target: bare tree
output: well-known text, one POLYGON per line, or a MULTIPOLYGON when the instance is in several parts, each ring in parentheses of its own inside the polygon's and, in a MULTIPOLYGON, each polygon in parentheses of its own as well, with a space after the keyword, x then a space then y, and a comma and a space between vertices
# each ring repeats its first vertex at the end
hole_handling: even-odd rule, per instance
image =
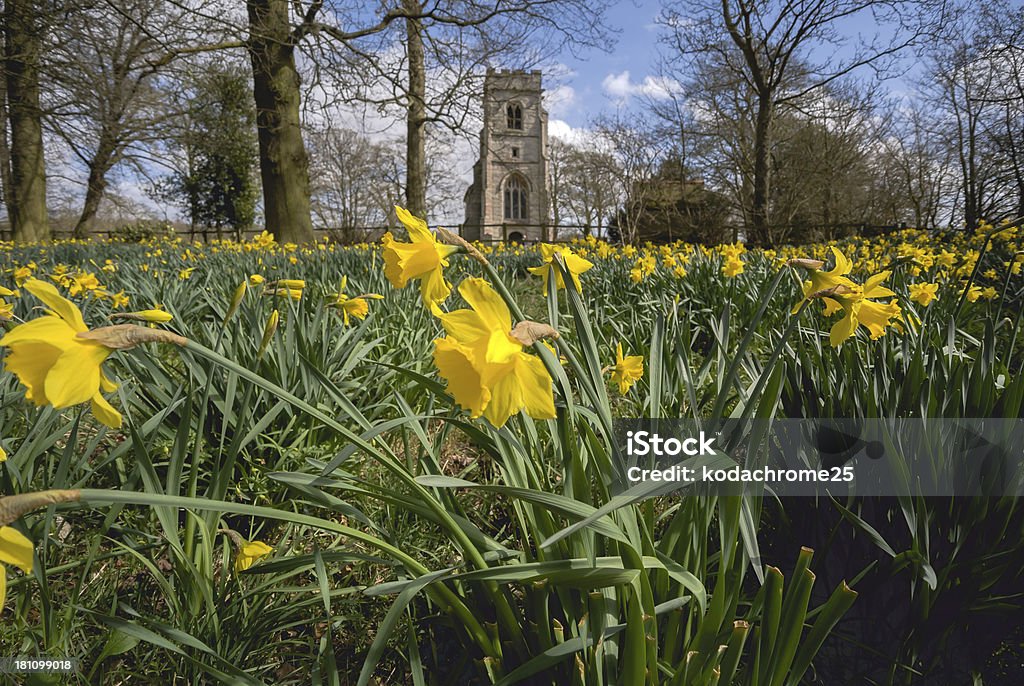
POLYGON ((82 237, 89 233, 108 185, 108 176, 113 168, 123 162, 143 163, 139 157, 145 157, 145 143, 160 134, 160 123, 169 113, 165 93, 174 87, 161 81, 168 65, 160 60, 174 44, 183 47, 189 32, 182 29, 190 20, 191 12, 166 3, 143 0, 110 0, 74 9, 74 22, 53 28, 44 65, 47 80, 46 116, 51 132, 59 136, 87 171, 85 195, 74 229, 74 236, 82 237))
POLYGON ((615 224, 621 240, 630 243, 636 243, 638 235, 638 225, 649 196, 657 191, 653 182, 661 164, 670 150, 670 146, 651 123, 638 115, 619 112, 614 115, 600 118, 595 122, 594 129, 598 138, 597 146, 616 162, 610 171, 616 183, 616 192, 623 202, 615 217, 615 224))
POLYGON ((690 71, 693 65, 713 63, 731 74, 750 92, 752 148, 748 238, 761 244, 774 241, 769 213, 771 186, 771 152, 778 108, 868 66, 881 73, 892 68, 895 57, 929 34, 939 3, 896 0, 812 0, 797 2, 786 0, 671 0, 666 6, 660 22, 668 29, 665 41, 682 74, 690 71), (839 23, 869 13, 878 24, 892 26, 891 36, 869 38, 854 46, 850 58, 834 59, 850 43, 838 27, 839 23), (812 58, 813 51, 828 52, 830 59, 817 61, 812 58))
POLYGON ((312 189, 312 208, 318 224, 337 233, 344 241, 355 241, 358 237, 357 230, 386 224, 393 205, 401 201, 401 148, 395 141, 373 143, 367 136, 348 129, 326 127, 309 134, 311 167, 314 171, 312 189))

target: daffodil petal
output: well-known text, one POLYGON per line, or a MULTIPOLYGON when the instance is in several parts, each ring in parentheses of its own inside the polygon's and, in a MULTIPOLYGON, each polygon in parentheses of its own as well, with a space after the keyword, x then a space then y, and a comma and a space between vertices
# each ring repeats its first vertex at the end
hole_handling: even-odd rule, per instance
POLYGON ((30 279, 24 283, 24 287, 66 322, 77 332, 83 332, 87 330, 80 310, 74 303, 60 295, 55 286, 49 283, 36 279, 30 279))
POLYGON ((18 344, 11 347, 4 360, 4 366, 7 370, 16 375, 20 382, 26 389, 26 399, 38 406, 49 404, 45 386, 48 373, 63 353, 61 348, 46 343, 37 342, 18 344))
POLYGON ((434 362, 440 374, 447 382, 447 390, 459 405, 469 411, 472 417, 479 417, 487 406, 491 396, 490 391, 483 385, 481 375, 472 362, 472 354, 469 349, 451 338, 435 339, 434 362))
POLYGON ((511 315, 507 305, 498 293, 482 278, 466 278, 459 286, 459 293, 480 317, 487 329, 508 332, 512 329, 511 315))
POLYGON ((34 548, 32 542, 17 530, 9 526, 2 526, 0 530, 0 563, 9 564, 20 567, 26 574, 32 572, 33 562, 33 554, 34 548))
POLYGON ((490 332, 478 314, 472 310, 462 309, 451 312, 439 314, 439 318, 447 334, 461 343, 469 345, 484 337, 489 336, 490 332))
POLYGON ((43 316, 19 325, 0 338, 0 346, 10 346, 20 343, 32 343, 43 342, 63 349, 73 344, 77 333, 66 321, 59 317, 53 316, 43 316))
POLYGON ((857 315, 852 307, 847 310, 847 315, 834 324, 830 331, 830 341, 831 345, 837 347, 854 335, 858 324, 857 315))
POLYGON ((553 394, 552 380, 542 360, 538 357, 521 353, 515 374, 522 387, 522 398, 527 414, 536 419, 551 419, 556 417, 553 394))
POLYGON ((110 405, 108 401, 98 392, 91 398, 91 407, 93 414, 99 422, 110 428, 115 429, 121 428, 123 420, 122 415, 110 405))

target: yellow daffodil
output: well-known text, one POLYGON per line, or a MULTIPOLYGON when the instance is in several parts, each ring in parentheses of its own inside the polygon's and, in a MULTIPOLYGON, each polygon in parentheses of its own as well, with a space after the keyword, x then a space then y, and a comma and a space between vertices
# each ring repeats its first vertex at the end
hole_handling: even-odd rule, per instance
POLYGON ((579 275, 594 267, 592 263, 573 252, 571 248, 542 243, 539 247, 543 261, 542 265, 528 269, 532 274, 542 276, 543 280, 543 293, 547 294, 549 278, 554 274, 557 289, 565 289, 565 284, 562 274, 553 262, 554 255, 560 255, 566 270, 570 275, 578 292, 582 291, 579 275))
POLYGON ((966 298, 968 302, 974 303, 981 297, 982 293, 982 289, 977 285, 971 284, 967 292, 966 298))
POLYGON ((433 234, 429 230, 425 221, 414 216, 403 208, 395 206, 395 210, 398 217, 408 231, 411 243, 396 242, 390 232, 385 233, 382 239, 385 268, 385 275, 395 288, 404 288, 410 280, 420 279, 421 296, 424 303, 428 308, 445 300, 450 293, 452 287, 444 280, 443 268, 448 266, 448 258, 459 248, 438 243, 433 234))
POLYGON ((0 297, 19 297, 21 293, 17 290, 13 290, 0 286, 0 297))
POLYGON ((248 569, 259 560, 273 552, 273 548, 266 544, 258 540, 248 541, 241 539, 234 566, 236 572, 241 572, 248 569))
POLYGON ((13 317, 13 304, 0 299, 0 323, 9 320, 13 317))
MULTIPOLYGON (((824 263, 817 262, 817 266, 810 265, 805 261, 796 260, 799 265, 809 269, 809 279, 801 283, 804 298, 794 306, 792 311, 794 314, 811 295, 839 287, 854 289, 858 286, 846 276, 853 270, 853 263, 841 251, 834 247, 830 247, 835 263, 833 269, 826 272, 819 269, 824 263)), ((830 315, 839 309, 839 304, 835 299, 825 298, 825 314, 830 315)))
POLYGON ((916 283, 909 285, 909 295, 911 300, 927 307, 932 301, 938 298, 938 283, 916 283))
POLYGON ((31 263, 28 265, 14 269, 13 274, 16 283, 20 286, 28 279, 31 277, 36 267, 35 263, 31 263))
POLYGON ((344 292, 347 287, 347 276, 343 277, 340 289, 338 293, 334 295, 334 301, 330 302, 328 305, 341 311, 345 326, 350 324, 349 316, 362 320, 368 315, 369 309, 368 299, 383 299, 382 295, 371 293, 365 294, 354 297, 350 297, 344 292))
POLYGON ((473 417, 485 416, 495 427, 502 427, 511 416, 523 409, 533 418, 555 418, 555 411, 551 377, 540 358, 525 353, 523 339, 514 337, 510 311, 496 291, 484 279, 468 278, 459 285, 459 293, 471 308, 438 314, 448 336, 435 340, 434 361, 450 392, 458 404, 469 411, 473 417))
POLYGON ((60 295, 52 284, 31 278, 23 284, 26 289, 51 309, 49 314, 17 326, 0 339, 0 345, 9 349, 4 361, 5 368, 14 373, 26 388, 26 398, 38 406, 51 405, 57 408, 65 408, 91 400, 93 413, 101 423, 113 428, 120 428, 122 417, 104 398, 101 391, 110 392, 118 387, 104 375, 101 369, 102 364, 113 350, 96 341, 83 338, 77 335, 88 331, 78 307, 60 295))
POLYGON ((258 274, 252 274, 249 278, 249 285, 254 286, 260 285, 265 281, 264 277, 258 274))
POLYGON ((733 278, 744 272, 744 263, 739 257, 728 257, 722 265, 722 272, 726 277, 733 278))
POLYGON ((69 285, 69 292, 72 296, 81 294, 88 291, 94 291, 100 288, 100 284, 94 273, 88 273, 82 272, 71 278, 69 285))
POLYGON ((894 318, 900 318, 901 310, 895 299, 887 303, 877 302, 869 298, 889 297, 895 295, 892 291, 880 285, 892 272, 885 271, 871 277, 863 285, 852 288, 841 288, 832 296, 844 310, 845 316, 833 326, 830 332, 830 343, 837 347, 855 334, 858 325, 866 326, 873 340, 883 336, 894 318))
POLYGON ((5 462, 7 459, 7 454, 1 444, 0 446, 0 463, 5 462))
POLYGON ((31 573, 33 566, 33 546, 30 540, 12 527, 3 525, 0 529, 0 611, 6 600, 6 569, 5 565, 10 564, 19 567, 27 574, 31 573))
POLYGON ((123 290, 117 293, 109 294, 107 295, 111 302, 111 306, 115 309, 119 309, 125 307, 129 304, 129 298, 123 290))
POLYGON ((623 356, 622 347, 621 343, 618 343, 616 349, 616 363, 612 370, 611 378, 613 382, 618 384, 620 394, 625 395, 630 389, 643 375, 643 356, 623 356))

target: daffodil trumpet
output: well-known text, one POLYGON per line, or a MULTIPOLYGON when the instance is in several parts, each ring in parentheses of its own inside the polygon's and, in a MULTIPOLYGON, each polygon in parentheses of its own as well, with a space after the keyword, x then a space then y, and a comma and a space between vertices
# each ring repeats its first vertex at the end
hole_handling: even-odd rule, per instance
POLYGON ((442 378, 446 379, 448 391, 458 404, 469 411, 472 417, 485 417, 496 427, 501 428, 511 416, 523 410, 533 418, 550 419, 556 416, 553 397, 552 378, 541 358, 527 354, 523 349, 545 338, 556 337, 557 333, 549 326, 535 322, 521 321, 513 328, 510 310, 499 293, 482 278, 468 278, 459 285, 459 292, 470 308, 437 314, 448 336, 435 340, 434 362, 442 378))

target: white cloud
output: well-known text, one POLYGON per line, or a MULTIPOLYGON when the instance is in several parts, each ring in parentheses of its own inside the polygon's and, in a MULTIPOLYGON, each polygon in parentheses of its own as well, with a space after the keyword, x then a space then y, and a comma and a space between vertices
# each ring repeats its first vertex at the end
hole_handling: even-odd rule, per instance
POLYGON ((582 127, 575 127, 562 119, 551 119, 548 125, 548 132, 549 138, 556 138, 578 147, 586 149, 602 149, 606 144, 592 128, 582 127))
POLYGON ((550 115, 557 117, 565 116, 576 102, 576 93, 574 87, 567 85, 562 85, 544 91, 544 104, 550 115))
POLYGON ((634 96, 643 96, 659 100, 666 99, 680 90, 680 85, 672 79, 648 75, 640 82, 633 82, 629 70, 616 74, 609 74, 602 80, 602 88, 607 95, 617 100, 627 100, 634 96))

